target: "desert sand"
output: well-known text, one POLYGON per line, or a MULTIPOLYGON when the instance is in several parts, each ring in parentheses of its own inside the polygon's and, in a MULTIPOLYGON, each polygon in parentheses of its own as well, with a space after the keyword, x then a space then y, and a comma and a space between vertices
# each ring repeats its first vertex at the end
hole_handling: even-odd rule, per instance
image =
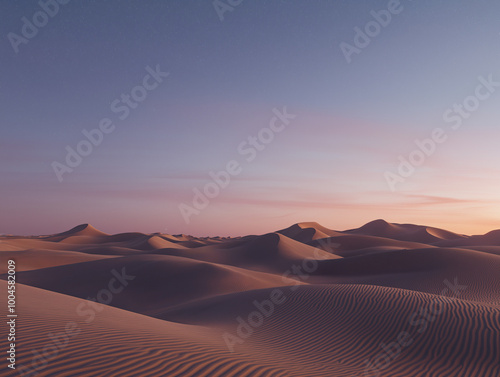
MULTIPOLYGON (((0 284, 2 293, 7 291, 7 260, 14 260, 16 265, 16 371, 9 370, 4 356, 0 375, 53 376, 284 376, 311 377, 435 376, 496 377, 500 375, 500 231, 470 236, 431 227, 409 224, 395 224, 378 219, 357 229, 342 231, 330 230, 314 222, 300 223, 272 233, 234 238, 211 237, 199 238, 183 235, 128 233, 109 235, 85 224, 59 234, 44 236, 0 236, 0 284)), ((6 294, 0 295, 2 316, 6 317, 6 294)), ((1 326, 1 338, 6 347, 6 326, 1 326)))

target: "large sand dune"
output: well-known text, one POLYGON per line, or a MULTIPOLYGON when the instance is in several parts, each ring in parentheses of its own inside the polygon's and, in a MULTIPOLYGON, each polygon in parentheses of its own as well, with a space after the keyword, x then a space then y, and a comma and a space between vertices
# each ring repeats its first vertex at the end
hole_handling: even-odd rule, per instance
MULTIPOLYGON (((408 224, 393 224, 377 219, 357 229, 345 231, 330 230, 314 222, 302 223, 269 234, 234 238, 207 237, 201 238, 185 235, 126 233, 111 235, 85 224, 59 234, 27 237, 13 236, 0 237, 0 279, 7 280, 7 260, 15 259, 17 274, 17 372, 9 370, 4 357, 0 375, 77 376, 290 376, 302 377, 321 376, 427 376, 498 377, 500 373, 500 230, 474 236, 465 236, 437 228, 408 224)), ((6 293, 6 282, 0 281, 0 289, 6 293)), ((1 314, 6 316, 3 294, 1 314)))

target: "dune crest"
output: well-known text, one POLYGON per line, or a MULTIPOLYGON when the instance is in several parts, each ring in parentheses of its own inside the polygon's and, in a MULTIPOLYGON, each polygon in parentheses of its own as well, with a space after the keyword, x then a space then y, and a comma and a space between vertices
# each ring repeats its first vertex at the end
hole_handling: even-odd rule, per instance
MULTIPOLYGON (((106 234, 86 223, 61 233, 40 237, 0 236, 0 279, 7 280, 7 260, 16 260, 17 301, 20 314, 18 350, 19 369, 28 374, 27 368, 41 376, 95 376, 264 377, 279 376, 310 377, 419 376, 498 377, 500 371, 500 229, 481 235, 467 236, 432 227, 375 220, 355 229, 337 232, 314 222, 303 222, 275 232, 234 238, 134 233, 106 234), (72 321, 82 331, 69 337, 67 344, 38 369, 31 361, 34 350, 39 352, 72 321)), ((7 282, 0 280, 0 287, 5 290, 7 282)))

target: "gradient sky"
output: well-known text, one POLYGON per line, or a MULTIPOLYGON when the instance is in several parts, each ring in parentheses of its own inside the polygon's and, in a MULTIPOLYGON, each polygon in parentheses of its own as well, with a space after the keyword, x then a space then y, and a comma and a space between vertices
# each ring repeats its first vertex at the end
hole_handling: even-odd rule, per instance
POLYGON ((480 76, 500 79, 500 3, 489 0, 469 1, 401 0, 402 11, 348 64, 339 46, 343 42, 353 44, 355 26, 361 28, 374 19, 370 12, 387 9, 388 1, 244 1, 220 20, 211 1, 70 1, 15 53, 8 36, 10 32, 20 35, 24 16, 29 20, 41 9, 37 1, 1 1, 0 6, 0 70, 0 174, 1 178, 0 233, 45 234, 63 231, 80 223, 89 223, 106 232, 142 231, 207 235, 240 235, 273 231, 301 221, 316 221, 332 229, 354 228, 379 217, 392 222, 426 224, 469 234, 500 228, 500 173, 498 147, 500 143, 500 89, 481 105, 421 166, 392 193, 384 178, 384 172, 397 169, 399 155, 407 156, 416 148, 413 140, 427 138, 435 127, 451 130, 442 117, 447 108, 473 94, 480 76), (194 188, 202 189, 211 179, 208 172, 222 170, 230 159, 241 162, 242 172, 187 225, 179 212, 179 203, 191 204, 194 188), (59 183, 51 162, 64 162, 67 145, 74 147, 83 139, 82 130, 96 128, 103 117, 111 118, 117 128, 59 183), (123 121, 110 110, 110 103, 142 82, 148 65, 171 74, 123 121), (274 108, 284 108, 297 117, 249 163, 237 151, 239 144, 269 125, 274 108))

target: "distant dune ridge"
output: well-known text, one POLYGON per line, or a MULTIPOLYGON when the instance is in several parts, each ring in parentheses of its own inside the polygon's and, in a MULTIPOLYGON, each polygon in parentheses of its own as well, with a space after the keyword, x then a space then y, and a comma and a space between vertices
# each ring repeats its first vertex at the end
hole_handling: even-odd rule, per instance
MULTIPOLYGON (((77 376, 264 376, 328 377, 429 376, 500 377, 500 229, 482 235, 468 236, 432 227, 375 220, 356 229, 341 231, 330 230, 314 222, 299 223, 272 233, 233 238, 138 233, 106 234, 88 224, 80 225, 62 233, 44 236, 0 236, 0 284, 2 292, 6 292, 7 261, 12 258, 16 264, 18 318, 16 348, 17 372, 10 371, 4 358, 0 375, 77 376)), ((6 305, 1 304, 4 318, 6 305)))

